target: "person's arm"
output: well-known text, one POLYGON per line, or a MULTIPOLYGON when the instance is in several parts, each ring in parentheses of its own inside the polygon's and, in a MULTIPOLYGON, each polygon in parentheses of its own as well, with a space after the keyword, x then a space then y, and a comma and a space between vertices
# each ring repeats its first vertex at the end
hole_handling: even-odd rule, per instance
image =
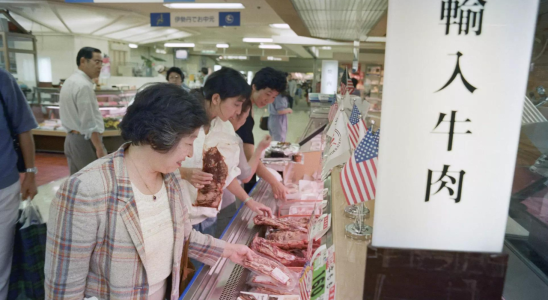
POLYGON ((107 155, 107 153, 106 149, 103 144, 102 141, 101 133, 97 132, 92 132, 91 135, 91 141, 96 150, 96 154, 98 158, 100 158, 107 155))
POLYGON ((279 110, 277 111, 278 115, 282 115, 291 114, 293 112, 291 108, 285 108, 287 109, 279 110))
MULTIPOLYGON (((227 187, 227 188, 235 197, 239 199, 243 202, 250 197, 241 186, 235 178, 227 187)), ((260 215, 265 214, 272 217, 272 210, 268 207, 261 203, 257 202, 252 198, 245 203, 251 210, 260 215)))
POLYGON ((101 136, 104 131, 104 125, 95 94, 91 86, 84 85, 75 94, 79 119, 81 124, 80 133, 83 134, 86 139, 90 139, 96 149, 96 153, 99 158, 106 155, 106 150, 104 147, 101 136))
POLYGON ((195 187, 199 189, 204 187, 205 185, 210 184, 213 179, 213 175, 202 171, 201 169, 197 168, 188 168, 182 167, 180 168, 179 168, 181 176, 181 178, 187 181, 193 185, 195 187))
MULTIPOLYGON (((22 153, 26 168, 31 168, 35 167, 35 149, 33 137, 31 130, 38 126, 30 107, 24 95, 13 76, 5 71, 0 71, 0 92, 2 97, 2 101, 6 107, 11 124, 13 133, 18 135, 22 153)), ((32 199, 37 193, 35 177, 35 173, 26 173, 25 177, 21 185, 22 199, 25 200, 30 197, 32 199)))
MULTIPOLYGON (((35 146, 33 136, 31 131, 27 131, 19 134, 19 141, 26 168, 35 168, 35 146)), ((22 200, 25 200, 29 198, 32 199, 37 195, 37 189, 35 177, 35 173, 31 172, 26 172, 24 179, 21 185, 22 200)))
POLYGON ((251 179, 255 174, 260 161, 261 156, 263 151, 270 146, 271 141, 271 137, 268 135, 264 137, 259 144, 258 148, 254 151, 252 156, 251 157, 247 162, 249 166, 250 170, 250 175, 247 177, 242 179, 242 182, 246 183, 250 181, 251 179))
POLYGON ((287 188, 280 182, 277 179, 266 167, 262 162, 259 162, 257 169, 257 175, 269 183, 272 188, 274 195, 275 199, 282 200, 286 201, 286 195, 288 192, 287 188))
POLYGON ((107 193, 103 191, 91 191, 91 184, 86 184, 78 177, 70 177, 61 187, 51 203, 47 234, 46 250, 44 271, 45 275, 44 287, 45 291, 45 299, 51 300, 66 299, 83 299, 90 267, 90 260, 96 244, 100 215, 105 213, 104 198, 107 193))

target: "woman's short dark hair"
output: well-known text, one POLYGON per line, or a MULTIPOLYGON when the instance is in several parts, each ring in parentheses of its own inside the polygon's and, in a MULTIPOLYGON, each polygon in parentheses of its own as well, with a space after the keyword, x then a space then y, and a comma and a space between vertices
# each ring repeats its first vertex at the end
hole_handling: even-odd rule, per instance
POLYGON ((245 99, 242 105, 241 109, 241 113, 245 113, 247 111, 252 107, 252 102, 250 97, 249 97, 245 99))
POLYGON ((98 49, 91 47, 82 47, 77 54, 77 56, 76 60, 77 66, 80 66, 80 61, 83 56, 86 59, 92 59, 93 55, 93 53, 97 53, 101 54, 102 52, 98 49))
POLYGON ((256 85, 255 86, 256 91, 264 89, 269 88, 278 92, 281 93, 286 90, 287 80, 285 74, 270 67, 265 67, 257 72, 254 77, 252 81, 252 85, 256 85))
POLYGON ((223 68, 209 75, 207 80, 202 88, 192 91, 192 94, 199 98, 210 101, 212 100, 214 94, 219 94, 222 101, 228 98, 236 97, 240 97, 239 101, 243 102, 250 97, 251 89, 242 75, 237 71, 231 68, 223 68))
POLYGON ((152 84, 136 94, 133 104, 128 107, 126 114, 120 124, 121 134, 123 139, 130 142, 135 145, 149 145, 155 150, 161 153, 165 153, 176 147, 180 140, 184 137, 189 135, 202 126, 208 125, 209 121, 203 103, 178 86, 167 83, 152 84))
POLYGON ((184 81, 185 77, 181 69, 177 67, 172 67, 168 69, 166 75, 166 80, 169 81, 169 75, 174 72, 180 75, 182 81, 184 81))

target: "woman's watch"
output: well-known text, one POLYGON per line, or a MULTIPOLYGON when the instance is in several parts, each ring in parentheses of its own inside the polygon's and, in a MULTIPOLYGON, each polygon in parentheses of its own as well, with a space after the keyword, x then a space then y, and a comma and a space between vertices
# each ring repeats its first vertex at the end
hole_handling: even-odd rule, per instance
POLYGON ((32 173, 36 174, 38 173, 38 169, 35 167, 31 168, 27 168, 26 170, 26 173, 32 173))

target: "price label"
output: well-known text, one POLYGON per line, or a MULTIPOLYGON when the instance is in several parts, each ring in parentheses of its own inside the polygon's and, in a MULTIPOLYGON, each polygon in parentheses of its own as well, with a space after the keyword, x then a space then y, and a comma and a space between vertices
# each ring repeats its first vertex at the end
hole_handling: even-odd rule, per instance
POLYGON ((326 278, 326 266, 325 264, 320 267, 319 268, 314 270, 313 275, 312 286, 310 298, 311 300, 315 300, 320 298, 321 296, 325 294, 326 278))
POLYGON ((331 214, 324 214, 318 218, 313 225, 311 230, 314 240, 318 240, 319 239, 325 235, 329 229, 331 225, 331 214))

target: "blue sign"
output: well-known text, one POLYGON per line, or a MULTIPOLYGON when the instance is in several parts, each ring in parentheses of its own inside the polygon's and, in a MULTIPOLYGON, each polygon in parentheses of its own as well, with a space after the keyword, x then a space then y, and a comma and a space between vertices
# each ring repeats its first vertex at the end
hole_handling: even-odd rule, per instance
POLYGON ((219 12, 219 26, 240 26, 240 12, 219 12))
POLYGON ((170 27, 171 25, 171 17, 170 13, 152 13, 150 14, 151 22, 151 26, 154 27, 170 27))
MULTIPOLYGON (((119 0, 65 0, 66 3, 132 3, 132 2, 127 2, 119 0)), ((145 2, 141 1, 137 1, 133 2, 133 3, 164 3, 191 2, 195 2, 195 0, 149 0, 145 2)))

